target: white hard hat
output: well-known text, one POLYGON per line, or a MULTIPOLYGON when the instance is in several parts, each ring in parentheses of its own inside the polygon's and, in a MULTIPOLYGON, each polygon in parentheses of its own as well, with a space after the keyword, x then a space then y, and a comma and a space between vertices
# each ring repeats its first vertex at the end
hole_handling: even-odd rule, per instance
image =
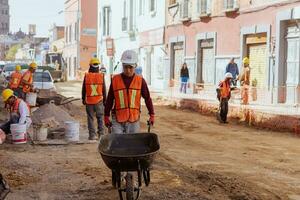
POLYGON ((228 72, 228 73, 225 74, 225 78, 233 78, 232 74, 228 72))
POLYGON ((124 51, 121 58, 121 62, 124 64, 134 65, 137 64, 138 60, 138 57, 136 52, 132 50, 127 50, 125 51, 124 51))

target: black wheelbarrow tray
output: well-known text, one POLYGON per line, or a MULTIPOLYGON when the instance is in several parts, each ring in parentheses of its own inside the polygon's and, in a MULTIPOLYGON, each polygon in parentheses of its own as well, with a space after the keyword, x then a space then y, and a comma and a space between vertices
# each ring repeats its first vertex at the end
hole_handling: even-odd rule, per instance
POLYGON ((156 153, 159 151, 160 147, 158 137, 155 133, 136 133, 132 134, 110 134, 101 136, 98 149, 101 155, 104 162, 111 170, 120 172, 125 171, 137 171, 147 169, 150 167, 154 159, 156 153))

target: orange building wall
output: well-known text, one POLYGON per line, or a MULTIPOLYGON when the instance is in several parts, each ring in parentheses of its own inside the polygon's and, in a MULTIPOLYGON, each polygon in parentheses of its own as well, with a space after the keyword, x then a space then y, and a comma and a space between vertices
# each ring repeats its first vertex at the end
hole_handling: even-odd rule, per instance
POLYGON ((93 36, 87 36, 82 34, 83 29, 93 29, 97 30, 97 12, 98 14, 97 7, 97 0, 88 0, 89 3, 85 3, 87 2, 82 0, 81 3, 81 14, 82 12, 80 28, 81 29, 80 44, 80 63, 81 69, 86 70, 88 70, 89 66, 89 61, 93 54, 96 53, 97 49, 97 33, 93 36))

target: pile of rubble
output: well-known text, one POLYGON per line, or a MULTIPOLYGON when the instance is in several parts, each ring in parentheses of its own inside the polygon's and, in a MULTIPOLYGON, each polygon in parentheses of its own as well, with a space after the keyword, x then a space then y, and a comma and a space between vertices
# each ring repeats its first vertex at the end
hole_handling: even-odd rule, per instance
POLYGON ((69 115, 66 111, 61 108, 53 103, 49 103, 49 104, 42 105, 42 106, 32 113, 32 119, 33 125, 46 125, 50 128, 63 128, 64 126, 64 122, 67 121, 74 121, 75 119, 69 115))

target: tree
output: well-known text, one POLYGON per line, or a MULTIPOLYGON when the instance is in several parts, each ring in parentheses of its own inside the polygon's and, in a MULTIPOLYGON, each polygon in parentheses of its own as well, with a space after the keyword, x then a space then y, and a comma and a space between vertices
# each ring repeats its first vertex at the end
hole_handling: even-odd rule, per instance
POLYGON ((11 46, 6 55, 6 60, 15 60, 15 56, 19 48, 20 50, 21 46, 20 44, 16 44, 16 45, 11 46))

